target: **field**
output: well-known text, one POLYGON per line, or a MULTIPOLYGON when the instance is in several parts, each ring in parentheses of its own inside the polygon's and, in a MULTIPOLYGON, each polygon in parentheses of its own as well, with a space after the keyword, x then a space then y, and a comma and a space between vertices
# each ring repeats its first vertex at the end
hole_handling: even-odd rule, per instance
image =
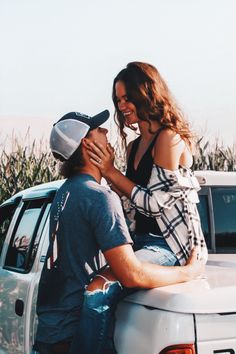
MULTIPOLYGON (((0 156, 0 204, 18 191, 38 184, 58 179, 59 177, 57 164, 49 151, 45 142, 34 142, 30 147, 24 146, 16 137, 15 139, 10 152, 3 149, 0 156)), ((197 141, 194 157, 193 170, 207 170, 236 171, 236 150, 235 146, 229 147, 222 146, 217 140, 211 145, 202 138, 197 141)), ((117 157, 116 160, 116 164, 120 170, 124 171, 126 162, 124 152, 117 143, 115 148, 117 157)))

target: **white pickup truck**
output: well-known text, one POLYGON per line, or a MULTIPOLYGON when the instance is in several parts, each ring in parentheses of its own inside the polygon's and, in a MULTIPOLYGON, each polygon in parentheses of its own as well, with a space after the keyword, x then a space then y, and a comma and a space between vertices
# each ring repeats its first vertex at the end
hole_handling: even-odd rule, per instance
MULTIPOLYGON (((219 353, 236 354, 236 173, 202 171, 196 173, 201 185, 199 210, 203 229, 210 255, 206 270, 205 278, 185 283, 144 291, 138 291, 125 299, 118 305, 115 333, 115 341, 118 354, 215 354, 219 353)), ((37 324, 35 309, 38 282, 48 246, 48 217, 51 203, 56 191, 64 181, 58 181, 30 188, 15 195, 0 206, 0 317, 0 354, 25 354, 34 353, 32 346, 37 324)))

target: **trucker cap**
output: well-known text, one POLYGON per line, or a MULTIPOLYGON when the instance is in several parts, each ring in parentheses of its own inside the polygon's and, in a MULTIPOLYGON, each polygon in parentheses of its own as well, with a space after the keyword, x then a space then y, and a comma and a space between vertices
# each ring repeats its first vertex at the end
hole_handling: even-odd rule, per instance
POLYGON ((79 146, 83 138, 87 135, 88 131, 96 128, 103 124, 109 117, 110 114, 108 110, 105 110, 100 113, 92 117, 78 112, 71 112, 66 114, 58 121, 54 124, 51 132, 50 139, 50 145, 51 151, 56 153, 62 156, 67 161, 79 146))

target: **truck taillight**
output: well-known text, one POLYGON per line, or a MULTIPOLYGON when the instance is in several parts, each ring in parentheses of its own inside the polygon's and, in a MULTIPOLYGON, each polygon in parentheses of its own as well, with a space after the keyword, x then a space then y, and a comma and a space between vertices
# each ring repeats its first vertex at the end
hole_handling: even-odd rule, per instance
POLYGON ((195 348, 194 344, 180 344, 178 345, 170 346, 164 349, 159 353, 161 354, 196 354, 195 348))

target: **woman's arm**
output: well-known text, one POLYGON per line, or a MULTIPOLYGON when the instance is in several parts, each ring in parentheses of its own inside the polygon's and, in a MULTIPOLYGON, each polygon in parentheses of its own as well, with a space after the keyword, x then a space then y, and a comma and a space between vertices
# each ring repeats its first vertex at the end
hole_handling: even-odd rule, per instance
POLYGON ((101 172, 102 176, 111 183, 127 197, 130 198, 133 187, 134 188, 135 184, 131 181, 118 170, 114 165, 114 160, 111 153, 109 146, 106 147, 99 143, 95 142, 90 142, 89 145, 91 150, 87 150, 88 154, 90 155, 90 159, 93 164, 98 167, 101 172))
POLYGON ((158 179, 160 174, 158 170, 162 169, 162 180, 164 177, 165 186, 170 185, 168 181, 171 175, 171 171, 178 170, 180 157, 184 150, 185 144, 180 137, 169 129, 165 129, 160 134, 154 148, 154 162, 156 165, 156 172, 154 169, 151 177, 152 183, 147 189, 136 185, 115 168, 110 158, 110 154, 109 149, 104 148, 101 144, 95 143, 91 143, 91 147, 94 152, 90 152, 91 160, 101 171, 103 176, 111 181, 111 183, 123 193, 127 197, 132 201, 133 206, 144 215, 159 217, 165 208, 171 208, 177 199, 172 196, 168 196, 168 193, 161 191, 157 188, 155 184, 160 182, 158 179), (99 164, 97 161, 98 157, 101 161, 99 164))
MULTIPOLYGON (((103 176, 117 189, 128 198, 131 198, 132 191, 135 186, 135 184, 122 174, 119 170, 115 168, 114 163, 114 156, 112 156, 113 152, 109 145, 105 147, 101 144, 95 142, 90 144, 92 151, 88 149, 88 152, 94 165, 96 165, 100 170, 103 176), (101 161, 98 162, 99 158, 101 161)), ((164 129, 160 134, 155 144, 154 149, 154 164, 168 170, 178 170, 180 157, 183 152, 184 148, 184 143, 180 137, 169 129, 164 129)), ((128 152, 131 150, 126 150, 128 152)))
POLYGON ((107 179, 111 181, 127 198, 131 200, 132 207, 138 210, 143 214, 147 216, 151 216, 155 217, 159 216, 163 212, 163 208, 158 202, 158 197, 159 191, 152 192, 150 188, 143 188, 136 185, 126 177, 118 170, 114 166, 108 156, 109 154, 105 148, 101 145, 97 143, 91 143, 91 147, 95 153, 90 151, 88 152, 91 157, 91 161, 101 170, 103 176, 107 179), (99 157, 102 162, 97 162, 99 157))

